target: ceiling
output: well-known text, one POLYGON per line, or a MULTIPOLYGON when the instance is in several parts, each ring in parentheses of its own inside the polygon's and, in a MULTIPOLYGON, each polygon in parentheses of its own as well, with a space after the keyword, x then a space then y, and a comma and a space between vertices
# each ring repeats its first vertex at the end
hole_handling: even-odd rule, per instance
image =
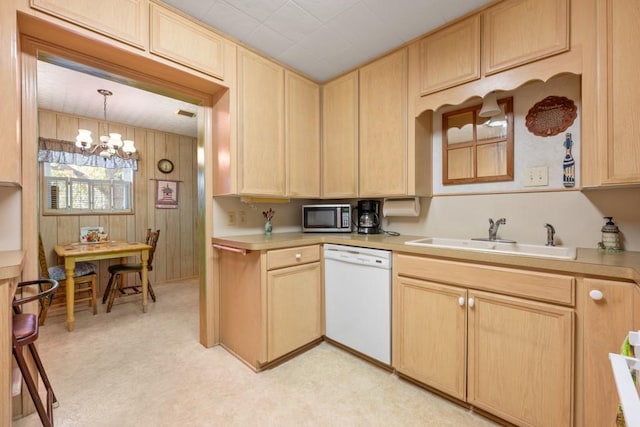
POLYGON ((96 91, 102 89, 110 90, 114 95, 107 97, 107 121, 122 123, 132 126, 168 132, 195 137, 197 132, 197 117, 190 118, 174 113, 180 109, 195 113, 199 107, 195 105, 147 91, 125 84, 43 61, 37 61, 37 87, 38 107, 59 112, 102 120, 104 116, 104 97, 96 91))
MULTIPOLYGON (((163 0, 168 4, 200 21, 225 33, 245 44, 321 82, 332 78, 450 21, 490 2, 490 0, 213 0, 163 0)), ((103 96, 97 93, 97 89, 107 89, 113 92, 107 103, 107 120, 131 125, 192 136, 196 136, 196 118, 188 118, 174 114, 179 109, 195 112, 197 107, 188 103, 141 90, 130 85, 101 77, 96 73, 90 74, 71 70, 69 67, 38 61, 38 107, 70 114, 103 119, 103 96)))
POLYGON ((490 2, 487 0, 231 0, 163 0, 168 4, 264 53, 321 82, 336 76, 477 8, 490 2))

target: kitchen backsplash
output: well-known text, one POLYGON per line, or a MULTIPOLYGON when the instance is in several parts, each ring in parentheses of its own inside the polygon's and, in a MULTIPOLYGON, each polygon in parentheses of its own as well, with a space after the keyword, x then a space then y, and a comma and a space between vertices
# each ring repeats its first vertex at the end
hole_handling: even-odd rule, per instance
POLYGON ((542 244, 546 243, 546 234, 545 223, 551 223, 556 229, 556 242, 559 245, 594 248, 601 239, 601 228, 604 223, 603 216, 613 216, 622 234, 623 247, 628 250, 640 251, 640 189, 608 189, 606 190, 578 191, 441 196, 421 199, 421 216, 414 218, 385 218, 382 225, 385 230, 397 231, 403 234, 415 234, 428 236, 464 238, 487 237, 489 225, 488 219, 506 218, 506 224, 500 227, 498 235, 503 238, 515 240, 522 243, 542 244))
POLYGON ((0 251, 20 250, 22 246, 21 240, 22 236, 22 189, 17 186, 0 186, 0 211, 3 212, 3 220, 0 224, 0 234, 2 237, 0 240, 0 251))
MULTIPOLYGON (((460 238, 487 237, 489 224, 488 219, 506 218, 507 222, 500 229, 498 235, 503 238, 512 239, 523 243, 544 244, 546 240, 545 222, 552 224, 556 230, 556 241, 558 245, 595 248, 601 237, 601 228, 604 223, 603 216, 613 216, 616 223, 620 228, 623 246, 627 250, 640 251, 640 189, 608 189, 600 190, 464 195, 437 196, 421 199, 421 214, 417 217, 384 218, 382 224, 384 230, 411 235, 460 238)), ((216 236, 225 236, 261 233, 263 225, 262 211, 272 207, 276 212, 273 222, 273 233, 296 231, 301 231, 301 206, 306 203, 321 203, 325 201, 294 200, 287 204, 245 204, 237 197, 216 197, 214 201, 214 228, 216 236), (228 213, 234 213, 236 225, 228 225, 228 213), (245 217, 244 224, 239 224, 242 211, 245 217)), ((355 200, 348 201, 355 206, 355 200)))

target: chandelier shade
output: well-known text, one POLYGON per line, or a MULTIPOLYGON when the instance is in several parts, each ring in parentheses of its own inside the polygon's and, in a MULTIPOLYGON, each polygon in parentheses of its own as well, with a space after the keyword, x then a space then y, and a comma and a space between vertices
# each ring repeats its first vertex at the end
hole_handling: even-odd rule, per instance
MULTIPOLYGON (((133 140, 122 140, 122 135, 118 133, 110 133, 107 135, 101 135, 98 142, 94 145, 90 130, 84 129, 78 129, 78 134, 76 137, 76 146, 84 153, 96 154, 104 158, 110 158, 114 156, 120 157, 125 159, 128 158, 137 151, 133 140)), ((114 95, 111 91, 104 89, 97 90, 103 97, 103 117, 105 122, 107 122, 107 97, 114 95)))

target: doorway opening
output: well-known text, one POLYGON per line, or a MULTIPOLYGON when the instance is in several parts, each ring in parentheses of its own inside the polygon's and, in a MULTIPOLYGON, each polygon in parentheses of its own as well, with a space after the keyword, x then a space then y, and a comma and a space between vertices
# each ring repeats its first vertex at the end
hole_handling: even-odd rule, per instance
MULTIPOLYGON (((216 345, 217 285, 213 272, 213 251, 209 241, 213 234, 212 213, 212 161, 211 157, 213 140, 215 136, 214 116, 216 112, 228 110, 228 89, 223 85, 127 50, 120 49, 117 45, 90 40, 81 35, 30 16, 18 14, 18 22, 21 34, 22 119, 23 165, 36 164, 38 131, 35 125, 38 121, 37 82, 37 59, 54 58, 60 62, 77 64, 84 69, 115 81, 147 88, 197 105, 197 131, 195 155, 191 165, 196 170, 193 195, 196 201, 192 217, 196 243, 192 256, 198 267, 200 295, 199 302, 200 323, 199 334, 201 344, 207 347, 216 345)), ((22 214, 24 251, 37 254, 37 233, 39 220, 38 205, 38 189, 40 185, 36 168, 29 170, 24 169, 23 176, 23 200, 32 202, 24 204, 22 214)), ((37 260, 29 259, 25 265, 24 274, 36 276, 38 271, 37 260)), ((149 168, 157 167, 147 162, 149 168)))

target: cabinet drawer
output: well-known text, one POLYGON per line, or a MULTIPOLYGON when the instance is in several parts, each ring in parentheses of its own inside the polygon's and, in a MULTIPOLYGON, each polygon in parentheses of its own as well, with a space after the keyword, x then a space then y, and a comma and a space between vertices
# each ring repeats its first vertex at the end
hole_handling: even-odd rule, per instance
POLYGON ((320 260, 320 248, 317 244, 311 246, 307 246, 267 251, 267 270, 291 266, 304 264, 320 260))
POLYGON ((394 259, 394 269, 396 275, 411 277, 482 290, 572 306, 575 304, 575 278, 571 276, 549 273, 484 265, 442 260, 406 255, 397 255, 394 259))

